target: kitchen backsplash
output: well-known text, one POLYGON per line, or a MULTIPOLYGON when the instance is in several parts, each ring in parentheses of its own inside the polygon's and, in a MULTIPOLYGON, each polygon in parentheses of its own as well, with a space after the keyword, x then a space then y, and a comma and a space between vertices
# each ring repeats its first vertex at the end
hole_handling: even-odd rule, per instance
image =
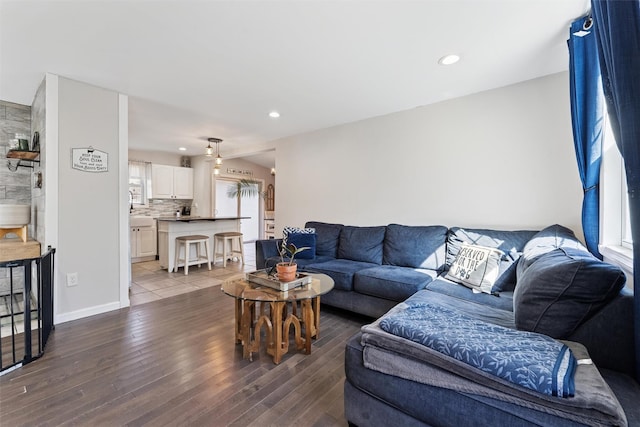
POLYGON ((136 216, 148 216, 152 217, 169 216, 175 215, 176 211, 181 209, 185 206, 191 206, 192 200, 151 199, 150 199, 148 206, 134 205, 131 215, 136 216))

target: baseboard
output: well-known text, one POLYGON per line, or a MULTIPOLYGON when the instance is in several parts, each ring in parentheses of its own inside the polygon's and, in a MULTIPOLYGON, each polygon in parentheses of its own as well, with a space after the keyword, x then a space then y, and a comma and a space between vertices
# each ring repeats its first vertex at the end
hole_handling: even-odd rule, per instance
POLYGON ((111 302, 113 303, 104 304, 66 313, 56 314, 54 316, 54 324, 59 324, 71 321, 76 320, 95 315, 100 314, 111 311, 120 309, 121 307, 120 302, 111 302))

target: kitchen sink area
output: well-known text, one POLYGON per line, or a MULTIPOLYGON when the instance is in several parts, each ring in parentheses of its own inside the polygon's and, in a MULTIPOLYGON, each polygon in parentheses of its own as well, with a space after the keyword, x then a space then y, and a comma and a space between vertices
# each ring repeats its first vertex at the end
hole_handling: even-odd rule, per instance
POLYGON ((157 253, 157 228, 156 221, 153 217, 147 216, 130 216, 129 220, 130 238, 130 246, 131 262, 134 263, 155 260, 157 253))
POLYGON ((155 226, 155 219, 151 217, 145 216, 131 216, 130 219, 130 226, 133 227, 150 227, 155 226))

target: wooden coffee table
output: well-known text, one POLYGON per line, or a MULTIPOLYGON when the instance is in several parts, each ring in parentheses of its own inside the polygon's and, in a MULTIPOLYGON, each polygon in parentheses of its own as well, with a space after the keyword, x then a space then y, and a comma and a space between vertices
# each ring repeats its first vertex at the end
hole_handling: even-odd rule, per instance
POLYGON ((310 284, 304 285, 289 291, 283 292, 242 279, 233 280, 223 283, 222 291, 226 294, 235 298, 235 334, 236 344, 243 344, 243 357, 252 361, 252 353, 259 351, 262 327, 266 328, 267 353, 273 357, 274 364, 280 363, 282 356, 289 351, 289 342, 290 328, 294 327, 294 340, 298 350, 304 349, 306 354, 311 354, 311 340, 319 338, 320 324, 320 296, 330 291, 334 286, 334 281, 327 275, 314 273, 310 284), (302 335, 302 326, 304 326, 304 339, 302 335))

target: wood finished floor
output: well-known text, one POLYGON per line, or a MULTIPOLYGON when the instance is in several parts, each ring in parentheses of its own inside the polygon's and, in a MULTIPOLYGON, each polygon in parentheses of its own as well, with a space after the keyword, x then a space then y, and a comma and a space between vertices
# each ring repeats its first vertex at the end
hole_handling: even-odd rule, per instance
POLYGON ((234 344, 234 324, 233 299, 223 294, 218 285, 192 292, 60 325, 52 333, 44 355, 41 359, 0 377, 0 426, 66 425, 99 426, 186 426, 346 426, 343 403, 344 349, 346 340, 371 320, 322 306, 320 339, 313 342, 311 356, 291 350, 277 366, 264 350, 254 355, 253 362, 242 359, 241 347, 234 344))

